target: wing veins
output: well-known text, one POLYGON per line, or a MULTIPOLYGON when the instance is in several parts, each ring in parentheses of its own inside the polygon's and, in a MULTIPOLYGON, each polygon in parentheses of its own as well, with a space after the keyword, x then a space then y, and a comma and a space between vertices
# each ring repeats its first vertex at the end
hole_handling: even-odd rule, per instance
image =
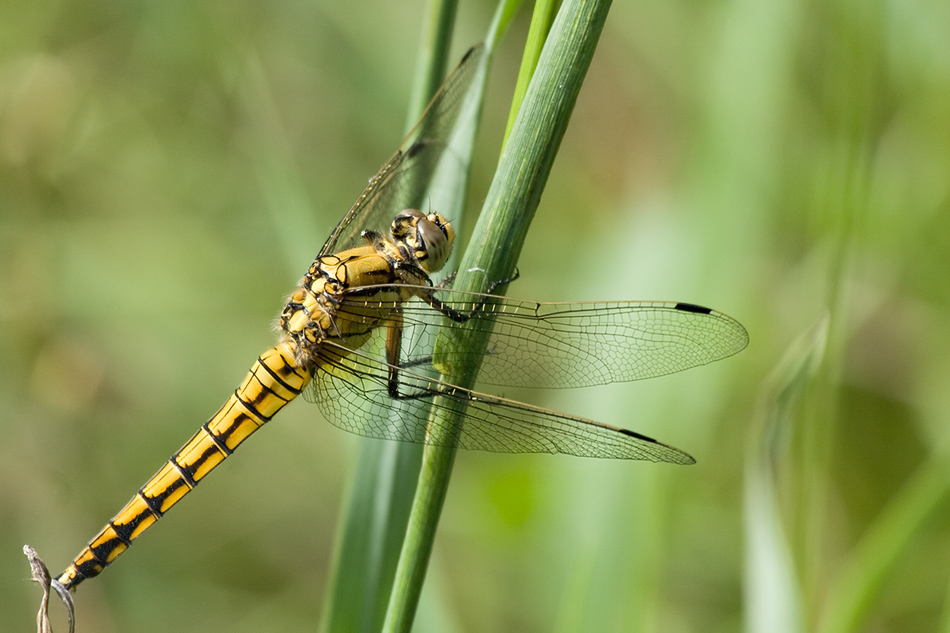
POLYGON ((396 427, 388 415, 391 405, 398 402, 411 411, 425 412, 434 406, 447 411, 455 409, 449 405, 444 405, 434 396, 442 396, 446 401, 466 405, 460 415, 463 422, 456 444, 463 448, 503 452, 559 452, 581 456, 644 459, 677 463, 692 463, 693 459, 681 451, 647 437, 616 427, 461 387, 402 368, 397 368, 402 381, 412 389, 428 395, 415 400, 392 400, 386 391, 386 379, 392 366, 358 350, 350 350, 328 340, 325 345, 335 351, 334 372, 322 371, 314 382, 315 397, 332 423, 346 430, 373 437, 424 442, 429 438, 424 423, 410 423, 410 428, 396 427), (361 411, 370 417, 364 426, 356 427, 344 417, 355 410, 361 411), (369 380, 380 388, 368 391, 361 383, 369 380), (338 398, 346 398, 347 405, 339 404, 338 398))

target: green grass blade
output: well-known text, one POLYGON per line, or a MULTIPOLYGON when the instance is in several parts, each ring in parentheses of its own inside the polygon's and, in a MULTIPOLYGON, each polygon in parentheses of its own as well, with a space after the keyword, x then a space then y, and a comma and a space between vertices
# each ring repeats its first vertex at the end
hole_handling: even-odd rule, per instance
MULTIPOLYGON (((414 493, 421 457, 421 447, 409 443, 364 441, 340 520, 332 567, 320 627, 324 631, 378 631, 383 620, 414 493)), ((412 128, 443 79, 448 61, 451 33, 457 1, 432 2, 420 47, 419 58, 408 117, 407 132, 412 128)), ((465 152, 464 148, 453 145, 456 151, 465 152)), ((462 213, 460 208, 452 216, 462 213)))
MULTIPOLYGON (((575 0, 564 4, 556 19, 508 143, 503 153, 471 242, 462 261, 455 287, 465 290, 484 290, 491 281, 505 278, 511 275, 567 125, 603 26, 611 2, 575 0)), ((445 497, 454 459, 454 450, 428 445, 424 450, 422 470, 384 629, 389 632, 404 632, 410 630, 424 579, 438 520, 445 497)), ((462 345, 472 349, 483 349, 486 341, 470 334, 457 339, 440 341, 435 350, 434 365, 439 366, 440 345, 462 345)), ((450 383, 471 387, 477 368, 459 368, 459 372, 444 376, 450 383)), ((458 429, 458 419, 445 419, 443 407, 435 407, 437 419, 433 420, 432 429, 458 429)))
POLYGON ((927 522, 938 512, 945 509, 950 489, 950 470, 946 451, 937 451, 919 466, 917 470, 890 501, 853 550, 837 579, 831 586, 821 624, 817 630, 821 633, 845 633, 860 630, 860 625, 876 605, 880 592, 899 564, 902 556, 911 547, 927 522))
POLYGON ((451 44, 452 29, 457 11, 458 0, 434 0, 428 4, 428 12, 419 46, 417 66, 411 96, 410 107, 407 114, 406 129, 407 133, 416 123, 432 97, 443 81, 448 63, 448 54, 451 44))
POLYGON ((749 437, 744 480, 745 576, 744 580, 745 612, 745 630, 751 632, 797 633, 803 630, 802 600, 791 547, 782 523, 780 508, 780 488, 776 475, 785 452, 788 438, 795 431, 791 428, 802 396, 813 382, 823 359, 828 335, 829 319, 825 314, 810 330, 791 346, 761 388, 756 417, 749 437))
POLYGON ((537 65, 542 50, 551 27, 557 6, 556 0, 538 0, 535 4, 516 85, 502 146, 506 143, 510 135, 525 95, 537 65))

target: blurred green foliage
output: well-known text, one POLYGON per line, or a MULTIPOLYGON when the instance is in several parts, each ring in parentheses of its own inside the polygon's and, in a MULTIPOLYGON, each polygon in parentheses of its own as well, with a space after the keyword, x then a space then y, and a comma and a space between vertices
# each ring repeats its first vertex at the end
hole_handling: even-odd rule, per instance
MULTIPOLYGON (((772 565, 788 564, 794 591, 785 595, 808 630, 949 631, 950 513, 947 508, 950 359, 950 208, 950 8, 942 2, 675 2, 615 3, 520 263, 521 277, 509 295, 549 300, 672 299, 705 304, 737 317, 750 330, 752 346, 734 359, 661 380, 578 391, 505 394, 635 429, 688 450, 700 463, 690 468, 545 456, 459 454, 418 620, 419 631, 732 631, 766 603, 750 604, 750 530, 771 529, 772 565), (827 314, 827 343, 813 370, 780 385, 779 360, 827 314), (750 476, 770 487, 774 505, 747 491, 750 476), (773 433, 759 433, 770 411, 773 433)), ((27 630, 39 599, 20 548, 30 542, 57 572, 223 401, 274 336, 271 326, 284 298, 363 185, 400 142, 421 3, 31 3, 9 0, 0 9, 0 583, 0 620, 9 629, 27 630)), ((340 500, 359 440, 323 422, 314 406, 294 403, 109 570, 77 591, 80 631, 295 631, 318 621, 340 500)), ((524 15, 498 53, 471 201, 477 209, 494 166, 528 18, 524 15)), ((458 52, 480 38, 494 6, 461 5, 458 52)))

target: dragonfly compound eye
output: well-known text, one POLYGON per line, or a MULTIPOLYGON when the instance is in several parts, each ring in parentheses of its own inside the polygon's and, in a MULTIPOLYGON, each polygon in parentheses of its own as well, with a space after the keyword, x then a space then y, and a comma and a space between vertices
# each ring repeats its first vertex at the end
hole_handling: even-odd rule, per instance
POLYGON ((416 226, 414 243, 410 245, 415 249, 415 254, 420 266, 429 274, 440 270, 445 266, 452 249, 455 235, 453 227, 444 217, 436 213, 432 213, 419 220, 416 226))

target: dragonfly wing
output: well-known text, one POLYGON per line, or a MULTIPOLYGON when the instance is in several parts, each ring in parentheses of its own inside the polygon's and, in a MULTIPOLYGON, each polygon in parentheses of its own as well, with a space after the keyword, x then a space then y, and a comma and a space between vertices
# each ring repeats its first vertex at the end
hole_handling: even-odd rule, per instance
POLYGON ((444 442, 461 448, 511 453, 561 453, 586 457, 645 460, 683 464, 694 463, 693 457, 680 450, 634 432, 518 402, 450 385, 412 370, 399 369, 401 399, 391 398, 388 388, 388 377, 392 367, 362 350, 352 351, 328 341, 324 351, 322 364, 312 384, 310 398, 316 401, 333 424, 348 431, 373 438, 428 443, 444 442), (430 411, 450 413, 462 404, 461 428, 452 433, 430 433, 430 425, 450 419, 430 415, 430 411), (432 438, 453 438, 437 441, 432 438))
POLYGON ((364 230, 375 230, 387 236, 392 218, 403 208, 419 208, 429 181, 455 127, 460 111, 477 68, 482 49, 480 45, 469 50, 454 71, 450 74, 426 109, 417 125, 404 141, 400 148, 370 181, 366 188, 333 231, 320 251, 320 257, 365 244, 360 236, 364 230))
MULTIPOLYGON (((432 292, 448 308, 472 317, 461 324, 446 318, 430 324, 433 308, 419 301, 406 302, 402 307, 404 322, 416 325, 418 345, 404 349, 404 359, 429 358, 438 333, 455 328, 464 328, 491 332, 486 351, 473 353, 463 349, 440 349, 439 368, 444 371, 481 365, 478 381, 488 384, 517 387, 572 388, 638 380, 670 374, 725 358, 743 349, 748 344, 748 334, 741 324, 723 313, 685 303, 658 302, 541 303, 459 291, 418 288, 419 292, 432 292)), ((367 305, 373 302, 354 297, 347 299, 337 318, 365 318, 367 312, 392 309, 392 305, 367 305)))

